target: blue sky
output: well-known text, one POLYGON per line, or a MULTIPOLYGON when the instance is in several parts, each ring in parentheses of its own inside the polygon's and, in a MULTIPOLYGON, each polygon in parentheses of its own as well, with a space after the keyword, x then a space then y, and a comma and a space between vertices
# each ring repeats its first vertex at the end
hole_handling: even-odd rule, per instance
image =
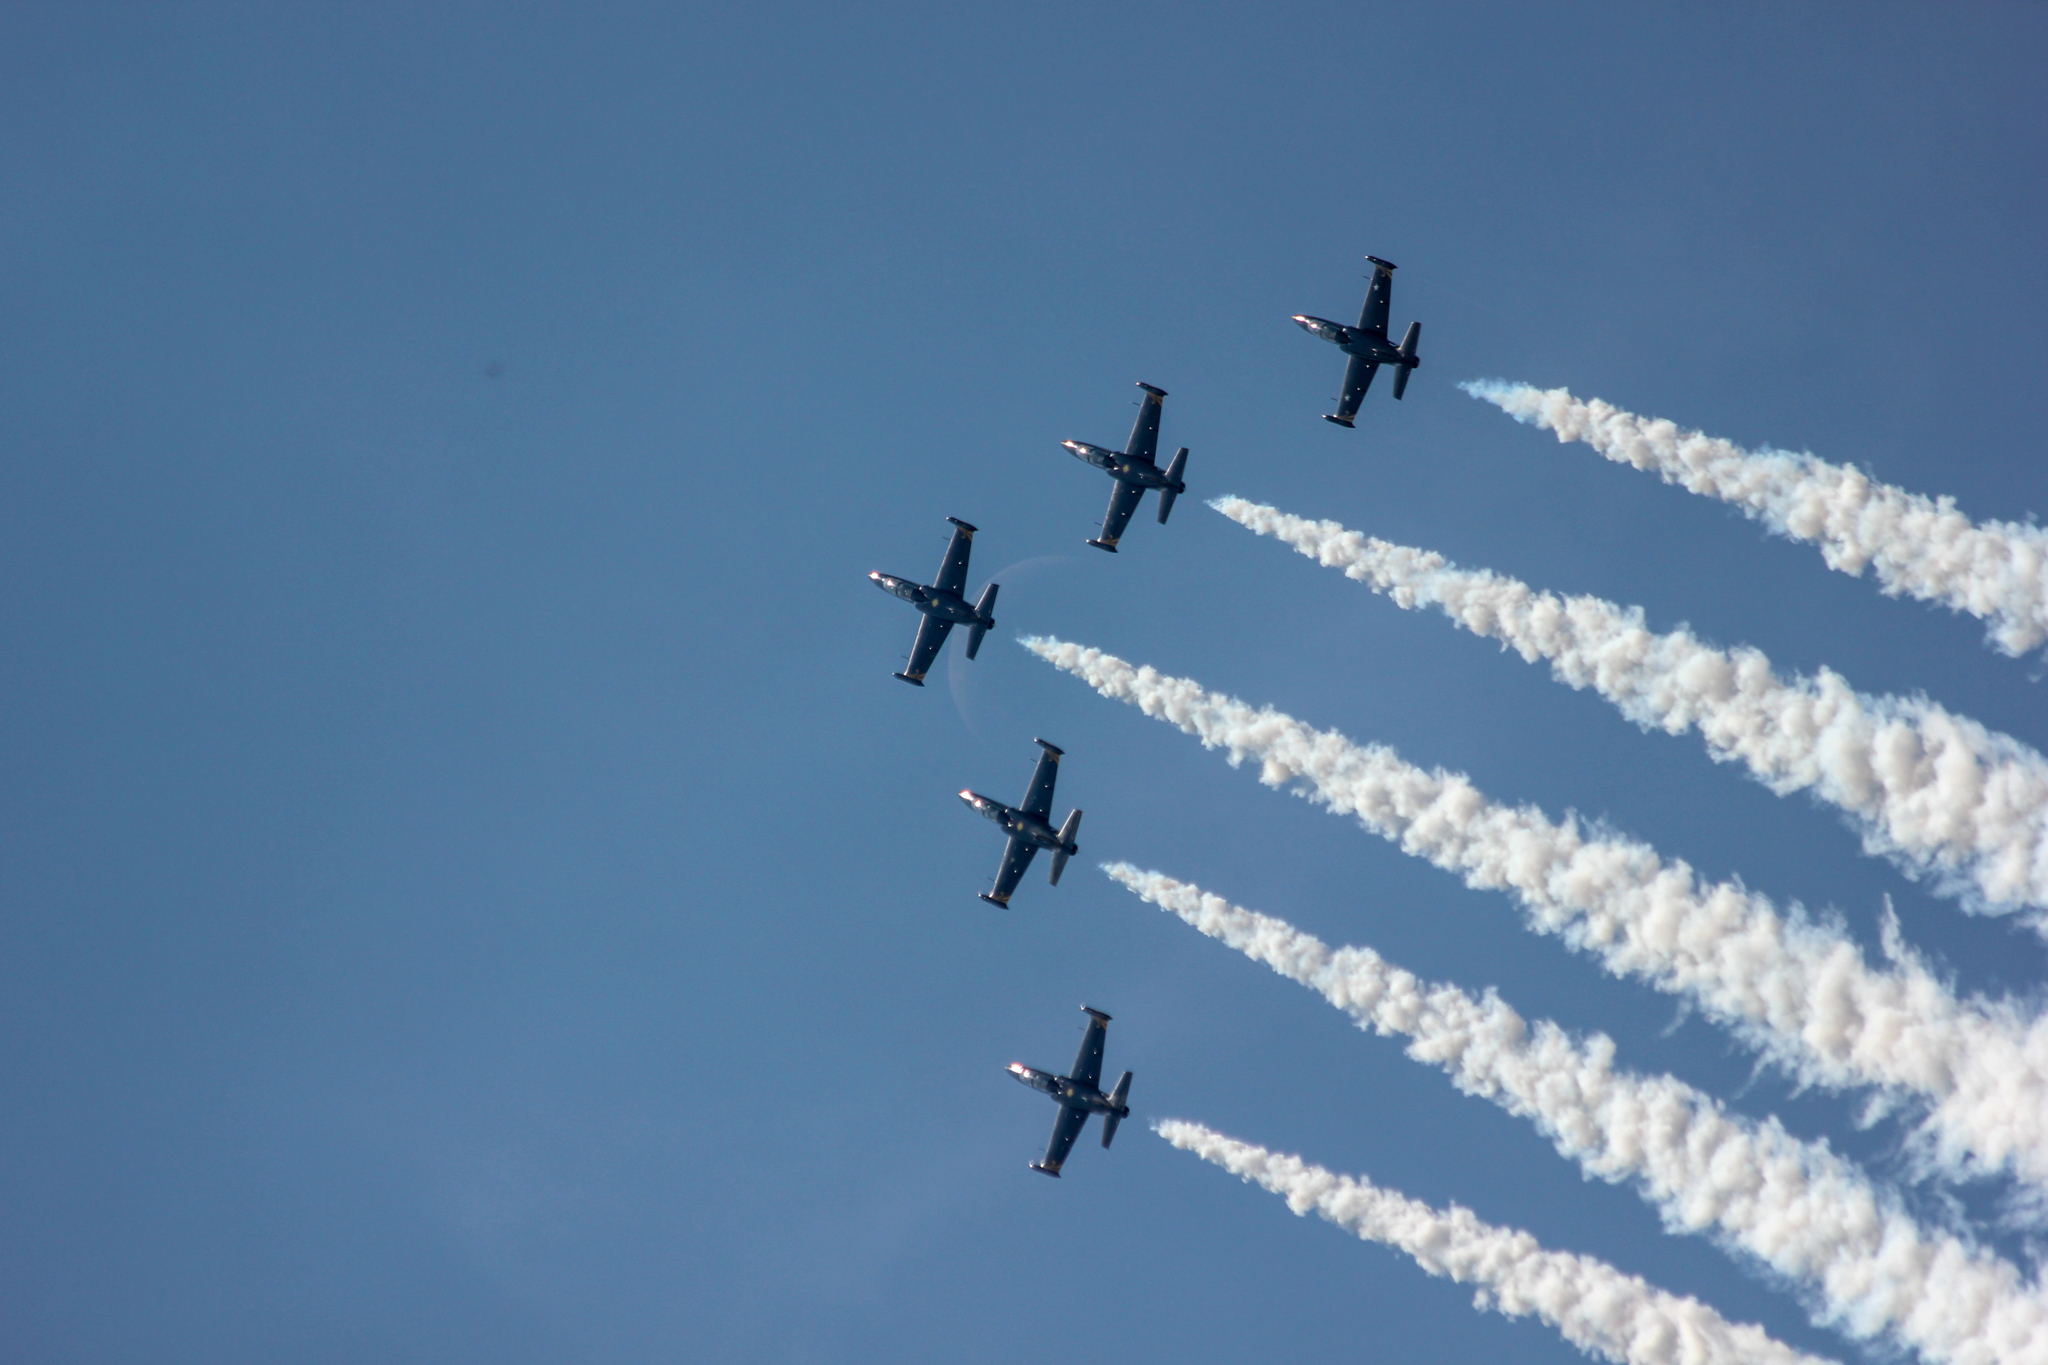
MULTIPOLYGON (((1799 1094, 1712 1027, 1523 928, 1510 901, 1463 886, 1031 659, 1011 636, 1055 632, 1470 774, 1491 795, 1602 818, 1703 869, 1840 916, 1873 955, 1884 902, 1964 989, 2040 996, 2041 939, 1943 902, 1860 851, 1837 814, 1764 788, 1431 615, 1403 612, 1200 505, 1231 491, 1762 649, 1788 671, 1834 666, 1867 692, 1924 693, 2044 748, 2043 662, 1996 656, 1972 621, 1883 596, 1730 512, 1516 424, 1453 387, 1488 375, 1565 387, 1744 442, 1813 450, 1992 519, 2048 511, 2035 408, 2048 350, 2043 12, 2021 5, 1035 7, 195 6, 0 7, 0 861, 0 1353, 21 1361, 1027 1361, 1062 1351, 1133 1359, 1580 1360, 1545 1327, 1472 1312, 1468 1296, 1128 1127, 1108 1154, 1086 1139, 1059 1184, 1030 1174, 1053 1111, 1000 1072, 1012 1060, 1064 1070, 1089 1003, 1114 1013, 1108 1065, 1135 1070, 1134 1118, 1188 1117, 1599 1256, 1818 1352, 1860 1358, 1771 1282, 1563 1161, 1540 1136, 1263 969, 1138 902, 1093 869, 1123 857, 1575 1027, 1904 1180, 1896 1124, 1858 1128, 1859 1097, 1799 1094), (915 620, 863 578, 935 569, 952 514, 979 524, 972 585, 1007 567, 995 637, 919 692, 893 681, 915 620), (1340 367, 1287 316, 1357 309, 1366 251, 1398 261, 1394 322, 1422 319, 1425 363, 1401 404, 1376 391, 1352 433, 1319 422, 1340 367), (1056 891, 1033 877, 1004 914, 981 903, 1000 842, 952 793, 1021 794, 1038 734, 1068 750, 1059 803, 1084 807, 1083 857, 1056 891), (1057 442, 1121 440, 1142 379, 1168 389, 1162 443, 1191 446, 1190 494, 1163 529, 1143 512, 1115 558, 1087 549, 1107 487, 1057 442)), ((1913 1189, 1929 1210, 1955 1194, 2001 1248, 2029 1257, 1995 1184, 1913 1189)))

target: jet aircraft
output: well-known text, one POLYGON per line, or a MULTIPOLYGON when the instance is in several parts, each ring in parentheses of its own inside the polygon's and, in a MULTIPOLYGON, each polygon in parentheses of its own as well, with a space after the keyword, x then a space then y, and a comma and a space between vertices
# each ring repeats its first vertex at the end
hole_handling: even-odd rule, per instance
POLYGON ((1049 821, 1061 749, 1041 739, 1033 740, 1043 749, 1021 807, 1011 807, 966 789, 959 793, 961 799, 980 814, 1000 825, 1009 837, 992 893, 982 893, 979 898, 1004 908, 1040 847, 1055 851, 1048 881, 1056 887, 1068 859, 1079 851, 1075 838, 1083 814, 1079 809, 1072 810, 1056 831, 1049 821))
POLYGON ((1402 399, 1411 371, 1421 363, 1416 353, 1421 323, 1411 322, 1397 347, 1388 338, 1393 263, 1368 255, 1375 268, 1358 324, 1355 328, 1312 316, 1296 315, 1292 320, 1307 331, 1337 345, 1349 358, 1337 413, 1324 415, 1324 420, 1350 428, 1380 363, 1398 365, 1393 382, 1393 398, 1402 399))
POLYGON ((1062 442, 1075 456, 1107 472, 1115 482, 1099 538, 1086 542, 1097 548, 1116 553, 1119 540, 1147 489, 1159 489, 1158 521, 1164 525, 1177 496, 1186 491, 1182 477, 1189 449, 1181 447, 1163 472, 1155 465, 1164 390, 1142 382, 1138 385, 1146 394, 1125 451, 1117 452, 1074 440, 1062 442))
POLYGON ((978 601, 970 605, 964 597, 972 538, 978 528, 956 518, 946 518, 956 528, 934 584, 925 585, 876 571, 868 576, 878 587, 911 603, 923 614, 906 669, 892 676, 920 687, 955 623, 970 626, 966 653, 968 659, 974 659, 985 632, 995 624, 992 611, 999 585, 992 582, 985 587, 978 601))
POLYGON ((1104 1114, 1101 1145, 1108 1150, 1120 1121, 1130 1113, 1126 1101, 1134 1074, 1126 1070, 1112 1091, 1106 1094, 1099 1089, 1109 1015, 1085 1005, 1081 1006, 1090 1018, 1071 1077, 1060 1077, 1013 1062, 1007 1069, 1019 1081, 1054 1098, 1061 1107, 1043 1160, 1031 1163, 1030 1168, 1056 1178, 1091 1113, 1104 1114))

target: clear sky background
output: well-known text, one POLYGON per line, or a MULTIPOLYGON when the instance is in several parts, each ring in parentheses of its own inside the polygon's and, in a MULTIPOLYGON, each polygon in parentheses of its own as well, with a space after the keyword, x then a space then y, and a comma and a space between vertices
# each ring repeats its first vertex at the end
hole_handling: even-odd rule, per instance
MULTIPOLYGON (((1576 1360, 1567 1345, 1162 1143, 1144 1121, 1183 1116, 1598 1255, 1819 1352, 1861 1358, 1776 1285, 1559 1158, 1544 1138, 1284 981, 1117 889, 1094 864, 1124 857, 1579 1029, 1906 1180, 1897 1124, 1858 1128, 1859 1096, 1799 1095, 1714 1028, 1519 926, 1519 914, 1035 661, 1013 635, 1056 632, 1471 774, 1490 795, 1603 818, 1704 870, 1842 917, 1874 957, 1883 903, 1965 989, 2040 995, 2048 953, 2031 932, 1968 916, 1871 859, 1836 814, 1764 788, 1433 616, 1404 612, 1201 505, 1232 491, 1566 591, 1594 592, 1875 692, 1916 692, 2048 747, 2043 662, 1994 655, 1971 620, 1884 597, 1728 511, 1515 423, 1453 387, 1489 375, 1566 387, 1746 443, 1809 449, 1992 518, 2048 512, 2039 420, 2048 345, 2048 14, 2039 5, 1379 6, 11 5, 0 7, 0 1192, 0 1356, 18 1362, 1576 1360), (916 617, 864 578, 935 570, 951 514, 979 524, 971 586, 1004 569, 997 633, 919 692, 895 681, 916 617), (1367 251, 1399 262, 1393 322, 1422 319, 1424 364, 1400 405, 1379 385, 1352 432, 1320 422, 1342 368, 1289 314, 1354 315, 1367 251), (1006 913, 981 903, 1001 842, 953 793, 1021 794, 1038 734, 1068 750, 1058 805, 1084 807, 1083 856, 1054 890, 1037 868, 1006 913), (1031 1174, 1054 1112, 1000 1069, 1071 1062, 1085 1002, 1112 1012, 1108 1068, 1135 1070, 1134 1119, 1106 1154, 1089 1131, 1059 1183, 1031 1174), (1056 443, 1122 441, 1141 379, 1168 389, 1162 444, 1191 446, 1190 493, 1163 529, 1147 505, 1115 558, 1087 549, 1108 485, 1056 443)), ((2029 1267, 2033 1244, 1988 1185, 1913 1188, 1930 1210, 1953 1196, 2029 1267)))

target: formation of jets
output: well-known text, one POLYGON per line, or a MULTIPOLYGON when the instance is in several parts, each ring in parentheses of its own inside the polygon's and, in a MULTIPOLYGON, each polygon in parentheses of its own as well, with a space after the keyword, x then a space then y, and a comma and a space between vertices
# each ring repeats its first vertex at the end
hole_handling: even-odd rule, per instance
MULTIPOLYGON (((931 584, 874 571, 868 576, 878 587, 912 604, 921 616, 906 667, 892 676, 920 688, 955 626, 967 626, 965 657, 973 661, 987 631, 993 627, 998 584, 990 581, 972 603, 965 596, 975 525, 948 516, 954 530, 938 572, 931 584)), ((1156 461, 1165 390, 1141 381, 1144 396, 1130 436, 1121 452, 1075 440, 1061 442, 1073 455, 1108 474, 1113 486, 1099 535, 1086 543, 1113 554, 1147 491, 1158 491, 1157 521, 1164 526, 1177 498, 1186 492, 1187 447, 1180 447, 1163 470, 1156 461)), ((1022 803, 1013 807, 966 789, 960 800, 1002 829, 1007 839, 993 888, 979 899, 1005 909, 1040 848, 1053 852, 1048 881, 1056 887, 1068 860, 1079 852, 1076 837, 1083 812, 1074 808, 1056 828, 1052 823, 1053 796, 1063 750, 1043 739, 1035 740, 1041 751, 1022 803)), ((1394 264, 1369 255, 1373 270, 1358 324, 1352 327, 1309 315, 1295 315, 1294 323, 1338 347, 1348 358, 1336 412, 1323 414, 1325 420, 1350 429, 1380 365, 1394 365, 1393 398, 1402 400, 1411 374, 1421 363, 1417 350, 1421 324, 1411 320, 1397 345, 1388 338, 1394 264)), ((1091 1113, 1104 1115, 1101 1143, 1106 1150, 1127 1114, 1132 1073, 1126 1070, 1110 1092, 1099 1089, 1109 1015, 1084 1004, 1089 1021, 1071 1076, 1058 1076, 1013 1062, 1008 1068, 1017 1080, 1052 1097, 1061 1107, 1044 1157, 1030 1168, 1056 1178, 1091 1113)))

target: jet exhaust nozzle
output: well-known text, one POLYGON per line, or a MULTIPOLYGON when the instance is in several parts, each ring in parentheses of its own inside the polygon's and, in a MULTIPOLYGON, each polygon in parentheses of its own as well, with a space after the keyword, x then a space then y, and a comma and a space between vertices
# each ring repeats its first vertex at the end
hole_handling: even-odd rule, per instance
POLYGON ((1082 817, 1082 810, 1076 809, 1071 811, 1058 833, 1059 845, 1051 865, 1049 877, 1050 883, 1056 887, 1069 858, 1079 851, 1075 839, 1082 817))
POLYGON ((1129 1113, 1127 1099, 1134 1073, 1125 1071, 1108 1098, 1111 1107, 1105 1118, 1103 1126, 1102 1147, 1108 1150, 1120 1123, 1129 1113))
POLYGON ((977 622, 970 628, 966 648, 966 658, 974 660, 987 630, 995 624, 992 612, 999 585, 993 582, 986 586, 975 607, 977 622))
POLYGON ((1159 502, 1158 520, 1161 525, 1166 523, 1177 496, 1185 490, 1183 475, 1189 450, 1182 446, 1176 453, 1165 472, 1166 487, 1161 490, 1159 502))

